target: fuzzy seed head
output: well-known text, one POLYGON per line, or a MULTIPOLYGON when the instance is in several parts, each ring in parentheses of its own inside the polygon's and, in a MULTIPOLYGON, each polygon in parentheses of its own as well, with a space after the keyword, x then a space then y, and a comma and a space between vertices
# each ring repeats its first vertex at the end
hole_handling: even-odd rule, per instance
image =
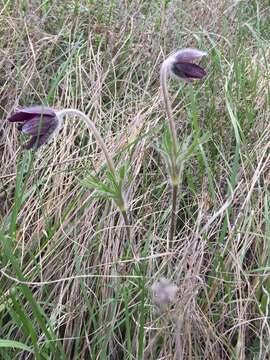
POLYGON ((165 306, 175 302, 177 298, 177 294, 178 288, 173 282, 164 278, 161 278, 160 281, 154 282, 151 288, 153 296, 153 299, 156 304, 161 306, 165 306))

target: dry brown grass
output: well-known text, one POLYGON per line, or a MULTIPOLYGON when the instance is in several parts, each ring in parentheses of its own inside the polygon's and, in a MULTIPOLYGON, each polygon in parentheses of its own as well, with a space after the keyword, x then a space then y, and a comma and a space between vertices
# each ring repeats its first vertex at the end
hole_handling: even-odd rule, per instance
MULTIPOLYGON (((35 1, 4 2, 0 15, 0 111, 1 115, 0 132, 0 218, 3 238, 10 239, 14 234, 12 255, 19 265, 24 278, 19 280, 12 261, 6 260, 6 247, 2 248, 2 275, 0 315, 2 325, 0 338, 17 340, 35 349, 35 341, 30 336, 19 309, 30 318, 36 333, 40 359, 268 359, 270 330, 269 325, 269 284, 270 229, 268 202, 270 153, 269 146, 269 80, 265 60, 269 59, 267 20, 269 7, 268 1, 160 1, 116 1, 99 2, 51 1, 41 4, 35 1), (21 148, 21 141, 15 128, 4 120, 18 106, 26 106, 35 103, 46 103, 58 109, 72 106, 88 113, 100 131, 118 167, 126 161, 128 168, 126 190, 132 229, 132 242, 127 244, 123 221, 116 207, 109 201, 94 197, 94 191, 83 188, 80 181, 89 171, 106 181, 105 161, 94 139, 82 122, 72 119, 65 121, 57 139, 36 153, 31 171, 20 190, 23 197, 16 221, 16 233, 10 234, 9 228, 16 201, 15 190, 16 179, 27 169, 21 166, 29 157, 21 148), (178 214, 177 235, 168 248, 167 241, 170 218, 170 199, 165 165, 156 148, 164 132, 165 116, 159 89, 159 70, 162 59, 174 49, 185 46, 198 47, 209 51, 208 78, 203 84, 195 85, 193 96, 186 86, 171 82, 171 93, 174 98, 175 117, 180 137, 194 130, 192 95, 196 101, 201 131, 207 133, 208 139, 185 166, 178 214), (164 276, 174 280, 179 288, 177 302, 164 313, 155 309, 148 291, 154 280, 164 276), (46 324, 52 328, 53 346, 37 318, 34 308, 18 283, 27 283, 36 302, 46 314, 46 324), (238 140, 232 124, 235 115, 242 129, 238 140)), ((25 352, 0 347, 0 358, 33 359, 38 357, 25 352)))

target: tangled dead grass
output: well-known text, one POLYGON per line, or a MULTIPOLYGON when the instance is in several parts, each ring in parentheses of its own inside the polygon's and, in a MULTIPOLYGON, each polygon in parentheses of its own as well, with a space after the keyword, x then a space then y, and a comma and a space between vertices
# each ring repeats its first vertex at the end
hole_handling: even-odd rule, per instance
MULTIPOLYGON (((47 351, 50 359, 56 359, 57 350, 44 350, 47 336, 37 322, 31 305, 19 291, 16 284, 26 282, 36 301, 42 308, 60 346, 68 359, 267 359, 269 350, 269 239, 270 229, 268 200, 270 155, 269 148, 269 102, 267 66, 264 60, 270 58, 266 39, 267 2, 248 4, 232 1, 167 1, 161 7, 157 1, 107 2, 45 2, 40 5, 33 0, 25 4, 19 1, 16 9, 7 1, 0 12, 1 55, 0 66, 0 102, 1 120, 0 145, 1 159, 0 192, 2 233, 7 234, 14 206, 16 177, 21 173, 25 181, 22 203, 16 221, 16 240, 12 255, 17 256, 25 279, 18 281, 11 263, 7 262, 2 270, 1 337, 31 344, 19 316, 13 316, 17 296, 23 310, 34 324, 41 353, 47 351), (209 51, 208 80, 196 88, 200 129, 208 134, 209 141, 185 168, 178 215, 177 235, 173 243, 167 246, 170 202, 165 166, 155 147, 164 131, 164 111, 159 92, 159 70, 163 57, 175 48, 195 45, 209 51), (25 159, 16 130, 4 121, 15 107, 46 102, 55 108, 76 107, 89 114, 101 132, 118 166, 128 163, 127 196, 132 222, 132 243, 126 243, 123 219, 113 204, 95 197, 93 191, 82 188, 80 181, 89 171, 105 179, 104 160, 92 136, 81 122, 65 121, 59 138, 36 154, 29 178, 25 173, 25 159), (176 303, 166 311, 156 312, 147 291, 155 280, 164 277, 174 279, 179 289, 176 303)), ((180 136, 194 129, 192 121, 194 114, 188 90, 172 85, 176 121, 180 136)), ((22 351, 16 354, 18 359, 34 358, 22 351)))

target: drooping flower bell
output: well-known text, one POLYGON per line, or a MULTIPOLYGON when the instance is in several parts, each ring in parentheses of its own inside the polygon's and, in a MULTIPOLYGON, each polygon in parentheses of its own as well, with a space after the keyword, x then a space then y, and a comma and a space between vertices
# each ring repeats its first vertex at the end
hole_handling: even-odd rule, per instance
POLYGON ((166 66, 169 73, 176 78, 181 79, 188 81, 196 80, 201 79, 206 75, 206 71, 200 66, 192 62, 195 60, 199 60, 202 57, 207 55, 207 53, 196 49, 187 48, 183 49, 177 51, 168 57, 164 62, 164 66, 166 66))
POLYGON ((26 143, 25 148, 28 149, 37 149, 48 141, 59 127, 60 123, 60 120, 54 110, 48 107, 38 106, 33 106, 31 107, 23 108, 16 111, 13 115, 8 118, 8 121, 13 122, 18 122, 17 129, 25 134, 32 135, 31 139, 26 143))

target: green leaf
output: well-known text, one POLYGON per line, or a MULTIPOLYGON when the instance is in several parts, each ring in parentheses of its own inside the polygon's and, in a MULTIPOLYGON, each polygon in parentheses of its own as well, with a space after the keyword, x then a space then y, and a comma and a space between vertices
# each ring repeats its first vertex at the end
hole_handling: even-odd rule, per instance
POLYGON ((119 170, 119 175, 120 179, 124 180, 123 179, 125 178, 126 174, 126 164, 122 166, 121 166, 119 170))
POLYGON ((22 350, 27 351, 32 353, 34 351, 31 348, 24 344, 20 342, 11 340, 1 339, 0 340, 0 348, 13 348, 22 350))
POLYGON ((182 144, 178 157, 178 161, 182 162, 188 159, 195 154, 196 151, 198 146, 204 143, 208 140, 207 136, 205 135, 198 139, 197 137, 189 146, 189 144, 191 140, 191 135, 187 137, 182 144))

